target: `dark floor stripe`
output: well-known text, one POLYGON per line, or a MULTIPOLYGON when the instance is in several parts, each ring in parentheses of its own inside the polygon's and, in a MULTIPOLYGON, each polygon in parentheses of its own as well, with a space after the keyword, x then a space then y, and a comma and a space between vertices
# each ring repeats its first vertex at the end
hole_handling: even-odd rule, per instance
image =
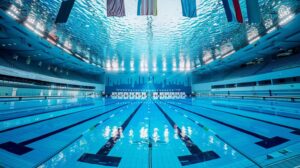
POLYGON ((55 119, 66 116, 78 113, 87 111, 92 110, 103 107, 108 106, 116 103, 112 103, 110 104, 109 104, 98 106, 91 108, 80 110, 75 112, 62 115, 50 118, 44 119, 45 120, 41 120, 34 122, 33 122, 26 124, 14 127, 9 128, 2 130, 0 130, 0 133, 4 133, 5 132, 10 131, 21 128, 23 127, 32 125, 46 121, 55 119))
MULTIPOLYGON (((35 116, 37 115, 51 113, 57 111, 65 110, 73 108, 81 107, 86 106, 94 105, 94 103, 89 103, 85 104, 80 104, 69 107, 63 108, 49 109, 51 110, 40 111, 36 113, 29 113, 29 115, 27 110, 27 114, 25 111, 25 114, 22 115, 21 113, 21 116, 13 117, 4 119, 0 119, 0 121, 6 121, 13 120, 21 118, 35 116)), ((113 104, 112 102, 111 104, 113 104)))
MULTIPOLYGON (((214 151, 210 151, 204 152, 195 144, 193 142, 188 136, 184 136, 184 138, 181 133, 181 129, 177 127, 176 129, 178 130, 178 135, 183 142, 184 142, 188 150, 190 151, 191 155, 183 156, 179 156, 178 158, 182 166, 184 166, 199 163, 207 161, 212 160, 219 158, 219 154, 218 156, 214 151)), ((156 102, 155 104, 159 110, 165 117, 168 121, 173 127, 177 126, 177 125, 166 113, 156 102)))
MULTIPOLYGON (((296 135, 300 135, 300 129, 293 127, 280 124, 269 121, 264 120, 255 118, 253 117, 246 116, 234 113, 221 110, 211 108, 202 106, 197 105, 199 106, 196 107, 198 107, 210 110, 217 111, 224 113, 226 113, 232 115, 238 116, 244 118, 250 119, 258 121, 269 124, 274 125, 285 128, 293 130, 291 133, 296 135)), ((189 104, 185 103, 182 104, 186 104, 193 107, 194 105, 189 104)), ((181 100, 180 103, 182 103, 181 100)))
MULTIPOLYGON (((0 122, 6 121, 13 120, 21 118, 29 117, 38 115, 45 114, 57 111, 65 110, 74 108, 86 106, 90 106, 94 104, 90 103, 88 104, 83 104, 75 105, 70 107, 56 108, 48 110, 36 110, 39 112, 30 111, 26 114, 22 114, 18 116, 14 117, 7 117, 4 119, 0 119, 0 122)), ((26 113, 25 111, 24 113, 26 113)))
POLYGON ((49 137, 50 136, 54 135, 67 130, 74 127, 84 123, 91 120, 99 117, 103 115, 111 112, 123 107, 127 105, 128 104, 125 104, 112 109, 97 115, 75 123, 64 127, 53 131, 36 137, 31 139, 29 139, 20 143, 11 142, 11 141, 1 144, 0 143, 0 148, 4 149, 5 150, 18 155, 22 155, 29 152, 33 150, 32 148, 27 147, 25 146, 49 137))
MULTIPOLYGON (((87 163, 92 164, 93 164, 118 167, 119 163, 120 163, 121 159, 120 157, 108 156, 109 152, 113 149, 114 145, 116 144, 120 137, 120 130, 118 130, 118 134, 114 137, 112 137, 100 148, 96 154, 84 153, 78 160, 78 161, 87 163)), ((121 126, 121 127, 124 131, 132 119, 138 111, 142 105, 144 103, 141 103, 134 111, 124 122, 121 126)))
MULTIPOLYGON (((120 138, 120 135, 119 134, 115 137, 110 138, 106 144, 100 148, 100 150, 95 154, 100 155, 108 155, 108 154, 114 146, 115 142, 120 138)), ((129 123, 140 108, 142 105, 141 103, 135 110, 126 120, 121 126, 122 129, 125 130, 129 123)), ((119 131, 117 132, 119 133, 119 131)))
MULTIPOLYGON (((24 110, 24 107, 20 107, 11 109, 0 110, 0 114, 2 114, 2 112, 12 111, 14 113, 7 113, 10 114, 19 113, 23 112, 27 112, 31 110, 34 110, 42 108, 46 106, 47 107, 52 107, 66 105, 79 104, 77 103, 71 103, 65 102, 67 103, 61 103, 49 105, 47 105, 47 102, 42 102, 45 104, 41 104, 37 106, 31 107, 26 107, 26 110, 24 110)), ((84 101, 87 102, 89 101, 84 101)), ((33 103, 35 103, 34 101, 33 103)))
MULTIPOLYGON (((33 167, 38 167, 45 163, 55 156, 59 154, 60 152, 64 150, 72 144, 74 143, 83 137, 83 133, 81 134, 77 137, 75 138, 66 145, 58 150, 56 150, 58 151, 52 154, 44 160, 39 163, 35 166, 33 167)), ((93 129, 97 128, 99 126, 104 124, 107 120, 111 119, 111 117, 109 117, 105 119, 100 123, 98 123, 91 127, 90 130, 93 129)))
MULTIPOLYGON (((228 145, 243 156, 253 163, 260 168, 262 168, 262 166, 253 159, 245 154, 233 145, 230 144, 230 143, 220 136, 215 132, 212 130, 209 132, 211 133, 216 137, 222 141, 226 144, 228 145)), ((198 126, 207 131, 210 130, 209 128, 198 122, 197 122, 191 118, 189 117, 186 118, 191 121, 197 125, 198 126)))
MULTIPOLYGON (((81 104, 80 106, 80 104, 76 106, 74 106, 67 108, 63 108, 53 109, 46 111, 42 111, 35 113, 33 113, 21 116, 13 117, 4 119, 0 119, 0 121, 7 121, 17 119, 26 117, 35 116, 37 115, 50 113, 52 112, 64 110, 73 108, 86 106, 95 105, 92 103, 88 103, 90 104, 81 104)), ((115 103, 110 103, 113 104, 115 103)))
MULTIPOLYGON (((240 154, 246 158, 258 167, 261 168, 263 167, 253 159, 247 155, 245 154, 229 142, 216 133, 214 130, 212 130, 206 126, 201 123, 200 123, 189 117, 185 117, 189 120, 195 124, 203 129, 203 130, 208 131, 216 137, 222 141, 226 144, 228 145, 240 154)), ((181 112, 182 116, 184 116, 184 114, 185 113, 181 112)))
POLYGON ((264 148, 269 148, 274 147, 281 144, 286 142, 290 140, 277 136, 270 138, 264 136, 254 132, 249 131, 239 127, 229 124, 226 123, 215 119, 198 113, 173 104, 167 102, 167 104, 169 104, 173 106, 181 109, 188 112, 199 116, 204 118, 215 122, 225 126, 236 130, 240 132, 244 133, 262 140, 263 141, 256 142, 256 144, 264 148))
MULTIPOLYGON (((299 117, 295 117, 279 114, 272 114, 265 112, 259 112, 255 110, 248 109, 242 108, 243 109, 239 109, 240 110, 249 111, 255 113, 268 115, 273 116, 278 116, 280 117, 293 119, 298 120, 300 119, 299 117)), ((206 108, 210 108, 208 107, 201 106, 199 105, 195 105, 181 101, 178 101, 178 102, 189 105, 199 107, 206 108)), ((221 105, 217 105, 217 106, 231 108, 238 109, 236 108, 228 106, 224 105, 226 106, 221 105)))

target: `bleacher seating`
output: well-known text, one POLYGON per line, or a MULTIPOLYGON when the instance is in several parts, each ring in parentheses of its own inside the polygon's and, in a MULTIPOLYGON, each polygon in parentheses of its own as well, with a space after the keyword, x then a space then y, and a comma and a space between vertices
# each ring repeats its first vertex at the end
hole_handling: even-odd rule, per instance
POLYGON ((64 72, 60 72, 60 69, 57 70, 57 72, 54 72, 52 66, 52 70, 48 70, 48 65, 45 64, 40 67, 39 65, 38 67, 38 62, 30 61, 32 62, 28 65, 26 64, 24 60, 16 60, 12 59, 12 56, 7 56, 5 55, 0 57, 0 65, 16 69, 34 73, 38 72, 40 74, 46 75, 48 76, 66 79, 80 81, 92 83, 97 83, 99 82, 99 78, 91 77, 87 78, 86 75, 84 75, 77 73, 73 73, 72 71, 68 71, 68 73, 64 72))
POLYGON ((265 99, 273 99, 275 98, 279 100, 299 101, 300 99, 300 54, 295 55, 281 58, 271 59, 266 60, 263 64, 263 62, 256 64, 242 67, 230 72, 231 73, 226 72, 220 73, 222 75, 211 75, 213 79, 208 82, 204 80, 198 81, 198 83, 194 83, 193 91, 198 95, 206 95, 221 96, 239 98, 252 98, 265 99))
POLYGON ((215 82, 216 81, 219 79, 225 80, 242 77, 256 75, 272 72, 278 71, 291 68, 299 67, 300 65, 300 54, 295 55, 284 58, 281 58, 273 60, 268 60, 267 62, 254 65, 252 65, 236 69, 235 70, 228 73, 225 72, 225 73, 218 78, 214 78, 215 82))

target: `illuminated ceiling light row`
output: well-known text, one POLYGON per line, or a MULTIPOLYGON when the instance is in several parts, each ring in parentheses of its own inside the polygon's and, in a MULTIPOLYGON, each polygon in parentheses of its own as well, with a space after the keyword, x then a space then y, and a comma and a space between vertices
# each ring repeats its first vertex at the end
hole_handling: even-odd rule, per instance
MULTIPOLYGON (((26 27, 37 35, 43 38, 44 36, 45 27, 42 23, 38 22, 36 24, 36 19, 32 17, 29 16, 24 23, 25 28, 26 27)), ((52 44, 60 48, 70 55, 73 55, 79 58, 85 62, 90 64, 90 61, 76 53, 73 54, 71 50, 72 46, 70 42, 69 41, 65 41, 64 46, 63 46, 59 44, 51 38, 47 36, 46 40, 52 44)), ((6 12, 7 14, 16 20, 19 20, 20 11, 15 5, 11 5, 9 9, 6 12)), ((92 65, 102 68, 102 66, 94 63, 92 65)))
POLYGON ((296 15, 292 12, 291 8, 284 5, 280 6, 280 7, 278 11, 278 16, 280 20, 279 25, 282 26, 286 24, 292 20, 295 16, 296 15))
POLYGON ((225 58, 235 53, 237 51, 233 50, 223 55, 222 58, 225 58))
POLYGON ((253 27, 251 27, 247 34, 248 42, 250 44, 252 44, 260 39, 260 36, 257 28, 253 27))
MULTIPOLYGON (((108 72, 112 72, 125 71, 124 64, 121 64, 121 69, 117 61, 113 61, 107 60, 106 63, 106 69, 108 72)), ((186 72, 191 70, 191 67, 190 62, 188 62, 183 66, 185 67, 180 67, 178 70, 177 66, 174 65, 172 71, 177 71, 186 72)), ((146 65, 144 61, 141 61, 140 68, 140 72, 149 72, 149 68, 147 64, 146 65)), ((131 61, 130 66, 130 71, 135 71, 135 69, 133 61, 131 61)), ((157 72, 158 70, 157 66, 155 63, 152 68, 152 72, 157 72)), ((165 66, 163 66, 162 71, 167 71, 167 67, 165 66)))
MULTIPOLYGON (((283 26, 290 22, 291 21, 295 18, 295 13, 292 12, 291 8, 284 5, 282 5, 279 9, 278 11, 279 21, 278 25, 283 26)), ((254 30, 248 32, 248 43, 251 44, 252 44, 258 41, 261 37, 259 34, 257 29, 255 28, 256 29, 251 28, 254 30)), ((277 28, 276 25, 274 25, 272 20, 271 19, 267 19, 264 24, 267 30, 267 33, 271 33, 278 29, 277 28)), ((235 53, 236 52, 233 48, 225 52, 225 54, 216 54, 216 58, 225 58, 235 53)), ((204 64, 207 64, 213 61, 213 59, 210 59, 207 61, 204 60, 204 64)), ((200 64, 195 67, 195 68, 199 68, 201 66, 200 64)), ((222 48, 221 50, 223 50, 222 48)), ((223 51, 222 53, 224 53, 223 51)))
POLYGON ((5 12, 14 19, 16 20, 20 20, 20 18, 18 16, 20 15, 20 11, 15 5, 11 5, 7 11, 5 12))

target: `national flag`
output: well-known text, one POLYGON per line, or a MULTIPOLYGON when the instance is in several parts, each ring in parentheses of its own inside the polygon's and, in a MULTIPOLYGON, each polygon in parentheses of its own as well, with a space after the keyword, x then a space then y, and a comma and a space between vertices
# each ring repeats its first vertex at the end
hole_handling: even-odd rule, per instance
POLYGON ((222 0, 225 11, 227 18, 228 22, 231 22, 235 20, 238 22, 243 23, 243 18, 239 2, 239 0, 222 0))
POLYGON ((196 1, 197 0, 181 0, 182 8, 182 12, 183 16, 188 17, 197 17, 196 1))
POLYGON ((258 0, 246 0, 247 11, 249 22, 250 23, 260 23, 261 21, 261 16, 259 4, 258 0))
POLYGON ((157 16, 157 0, 138 0, 137 15, 152 15, 157 16))
POLYGON ((112 16, 121 17, 125 16, 125 9, 124 0, 107 0, 107 15, 108 17, 112 16))

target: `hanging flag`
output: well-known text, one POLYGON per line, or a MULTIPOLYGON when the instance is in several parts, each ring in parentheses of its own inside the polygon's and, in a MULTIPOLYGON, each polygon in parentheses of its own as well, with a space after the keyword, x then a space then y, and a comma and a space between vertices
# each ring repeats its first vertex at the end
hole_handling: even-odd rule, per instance
POLYGON ((157 16, 157 0, 138 0, 137 15, 152 15, 157 16))
POLYGON ((108 17, 112 16, 121 17, 125 16, 125 9, 124 0, 107 0, 107 15, 108 17))
POLYGON ((66 23, 68 19, 70 14, 75 2, 75 0, 68 0, 66 1, 62 1, 59 11, 56 17, 55 23, 66 23))
POLYGON ((250 23, 260 23, 261 21, 261 17, 259 4, 258 0, 246 0, 247 11, 249 22, 250 23))
POLYGON ((197 17, 196 2, 196 0, 181 0, 182 8, 182 12, 183 16, 188 17, 197 17))
POLYGON ((227 18, 228 22, 230 22, 234 21, 234 20, 238 22, 243 23, 243 18, 239 2, 239 0, 222 0, 225 11, 227 18))

